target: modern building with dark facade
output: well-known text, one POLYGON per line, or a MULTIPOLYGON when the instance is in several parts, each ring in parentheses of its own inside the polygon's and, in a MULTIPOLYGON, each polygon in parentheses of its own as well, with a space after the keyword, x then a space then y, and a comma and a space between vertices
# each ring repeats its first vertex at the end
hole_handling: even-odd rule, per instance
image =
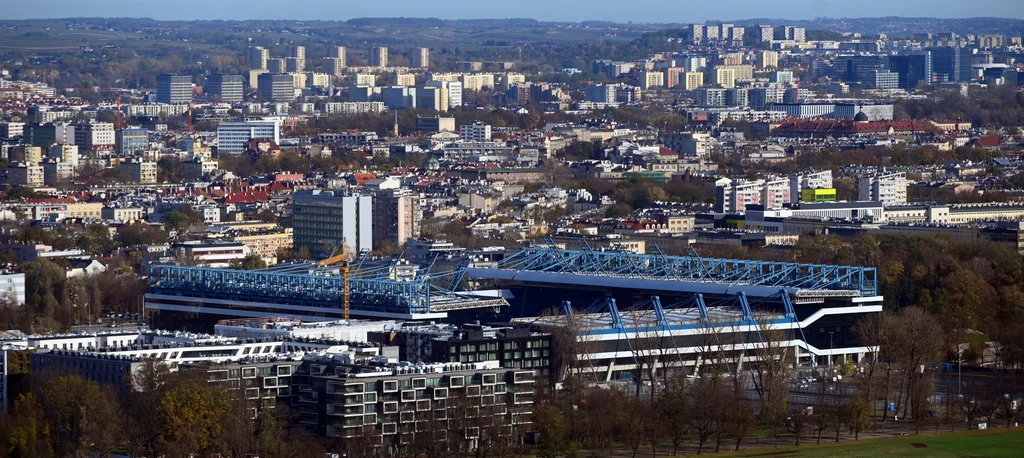
POLYGON ((932 55, 932 63, 934 75, 940 82, 970 82, 972 79, 972 62, 973 52, 971 48, 963 47, 938 47, 934 48, 928 48, 932 55))
POLYGON ((900 89, 915 89, 919 83, 930 84, 933 82, 933 70, 932 53, 929 51, 922 51, 898 56, 891 56, 889 60, 890 70, 899 74, 900 89))
POLYGON ((288 74, 270 73, 266 73, 258 75, 258 94, 260 99, 269 102, 291 102, 295 101, 294 83, 292 76, 288 74))
POLYGON ((533 372, 500 368, 495 361, 462 364, 404 365, 377 363, 348 364, 325 358, 320 361, 307 361, 293 378, 292 410, 298 424, 306 427, 314 434, 340 439, 344 447, 350 449, 352 442, 360 442, 380 450, 384 455, 392 455, 424 438, 447 450, 475 450, 480 440, 521 443, 530 424, 535 394, 533 372))
POLYGON ((377 344, 398 346, 400 359, 416 363, 470 363, 486 361, 497 361, 501 368, 532 370, 539 377, 550 378, 553 354, 551 333, 531 332, 528 328, 495 327, 472 325, 457 326, 440 324, 431 325, 411 324, 389 333, 371 333, 370 340, 377 344))

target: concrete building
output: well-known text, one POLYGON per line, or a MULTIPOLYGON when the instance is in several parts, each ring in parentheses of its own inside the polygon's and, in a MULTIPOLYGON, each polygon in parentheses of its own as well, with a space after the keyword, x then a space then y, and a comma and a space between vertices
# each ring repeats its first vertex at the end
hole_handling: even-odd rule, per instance
POLYGON ((113 123, 97 122, 92 122, 88 123, 76 123, 74 126, 75 143, 82 151, 98 151, 109 152, 114 150, 116 143, 114 127, 113 123))
POLYGON ((64 143, 53 144, 48 150, 47 153, 47 158, 53 158, 61 162, 71 165, 74 170, 78 170, 80 163, 80 155, 77 145, 64 143))
POLYGON ((462 98, 463 94, 463 87, 461 82, 457 81, 444 81, 428 80, 425 84, 426 87, 434 87, 446 89, 448 96, 448 105, 449 109, 462 106, 463 102, 462 98))
POLYGON ((287 72, 287 68, 286 64, 285 59, 281 58, 271 58, 267 60, 267 73, 282 74, 287 72))
POLYGON ((374 47, 370 49, 369 62, 369 66, 374 67, 388 67, 388 47, 374 47))
POLYGON ((655 87, 665 87, 664 73, 659 71, 645 71, 640 74, 639 79, 641 89, 646 90, 655 87))
POLYGON ((412 87, 416 85, 416 75, 411 73, 396 73, 395 84, 397 86, 412 87))
POLYGON ((764 69, 770 68, 774 68, 778 67, 778 53, 774 51, 761 51, 756 54, 756 62, 758 67, 764 69))
POLYGON ((157 163, 152 161, 145 161, 137 158, 133 158, 121 163, 121 171, 130 178, 132 182, 142 184, 155 184, 157 181, 157 163))
POLYGON ((41 187, 44 186, 44 168, 37 163, 33 164, 21 163, 15 163, 10 165, 7 170, 9 184, 16 186, 41 187))
POLYGON ((725 97, 726 89, 716 88, 700 88, 695 91, 694 103, 698 106, 703 107, 722 107, 726 106, 725 97))
POLYGON ((407 240, 418 238, 420 234, 420 222, 422 218, 422 212, 419 202, 419 197, 411 194, 407 189, 395 189, 378 192, 373 197, 374 206, 373 219, 373 235, 375 243, 386 240, 395 243, 397 247, 405 244, 407 240))
POLYGON ((416 130, 422 132, 455 132, 455 117, 417 117, 416 124, 416 130))
POLYGON ((115 139, 116 149, 117 153, 121 155, 129 155, 141 150, 146 150, 149 146, 149 130, 144 128, 125 128, 117 131, 115 139))
POLYGON ((381 94, 384 104, 389 109, 394 109, 413 108, 417 106, 417 89, 413 88, 398 86, 392 86, 381 89, 381 94))
POLYGON ((259 70, 264 70, 268 68, 269 50, 258 46, 247 48, 245 54, 245 63, 249 68, 259 70))
POLYGON ((192 102, 192 95, 193 91, 192 86, 191 77, 187 75, 167 74, 162 74, 157 77, 157 85, 156 100, 158 103, 175 104, 186 104, 192 102))
POLYGON ((204 91, 214 99, 225 102, 239 102, 243 101, 244 95, 244 81, 242 75, 211 74, 206 80, 204 91))
POLYGON ((893 173, 883 173, 858 177, 858 200, 865 201, 872 201, 881 202, 887 206, 903 204, 907 204, 907 183, 906 174, 902 172, 895 172, 893 173))
POLYGON ((219 124, 217 129, 218 149, 218 154, 240 154, 245 151, 244 144, 251 139, 260 138, 272 139, 274 143, 279 143, 280 124, 278 120, 266 120, 255 119, 231 122, 223 122, 219 124))
POLYGON ((74 167, 70 164, 61 162, 52 158, 46 158, 41 164, 43 168, 44 178, 44 184, 47 186, 55 186, 63 181, 73 179, 75 172, 74 167))
POLYGON ((422 364, 410 367, 378 364, 347 365, 325 360, 322 370, 309 375, 309 386, 315 388, 311 394, 299 396, 296 405, 298 423, 311 425, 311 430, 317 434, 347 440, 367 441, 387 455, 394 454, 425 435, 444 449, 476 450, 483 439, 517 443, 531 423, 535 393, 533 372, 503 369, 494 361, 459 364, 422 364), (344 421, 329 421, 337 416, 344 421))
POLYGON ((353 251, 373 250, 373 223, 374 205, 372 197, 355 195, 346 196, 337 191, 299 191, 294 195, 293 212, 293 245, 296 249, 308 248, 315 259, 325 259, 336 248, 346 242, 353 251))
POLYGON ((22 137, 24 134, 24 129, 25 123, 21 122, 2 122, 0 125, 0 139, 12 139, 22 137))
POLYGON ((465 141, 476 142, 490 142, 492 137, 490 125, 478 122, 474 122, 469 124, 464 124, 459 127, 460 138, 465 141))
POLYGON ((410 63, 413 68, 418 68, 425 69, 429 68, 429 48, 414 48, 410 53, 410 63))
POLYGON ((258 75, 258 94, 260 99, 269 102, 295 102, 295 83, 294 79, 291 75, 284 73, 266 73, 258 75))
POLYGON ((67 123, 48 123, 46 124, 29 124, 25 126, 23 137, 23 142, 27 144, 43 148, 47 148, 56 143, 62 143, 75 144, 75 125, 67 123))

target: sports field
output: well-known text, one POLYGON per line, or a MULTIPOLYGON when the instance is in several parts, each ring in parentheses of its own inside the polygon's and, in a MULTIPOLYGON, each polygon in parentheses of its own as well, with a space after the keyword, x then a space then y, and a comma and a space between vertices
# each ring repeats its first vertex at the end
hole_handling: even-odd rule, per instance
POLYGON ((783 458, 792 457, 847 457, 851 458, 904 457, 1024 457, 1024 427, 1009 431, 1003 429, 980 431, 932 434, 894 438, 861 440, 817 445, 812 443, 798 447, 761 448, 744 451, 724 453, 710 456, 783 458))

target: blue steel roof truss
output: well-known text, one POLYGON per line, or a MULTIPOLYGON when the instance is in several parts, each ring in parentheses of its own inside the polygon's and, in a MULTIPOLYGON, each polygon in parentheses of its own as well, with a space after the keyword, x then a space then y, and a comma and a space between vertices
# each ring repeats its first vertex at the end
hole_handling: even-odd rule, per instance
POLYGON ((877 295, 876 268, 863 267, 715 258, 701 258, 694 256, 666 256, 660 252, 655 254, 637 254, 620 251, 568 250, 542 247, 534 247, 525 249, 496 264, 494 268, 517 270, 670 279, 688 281, 724 283, 817 290, 855 290, 866 296, 877 295))

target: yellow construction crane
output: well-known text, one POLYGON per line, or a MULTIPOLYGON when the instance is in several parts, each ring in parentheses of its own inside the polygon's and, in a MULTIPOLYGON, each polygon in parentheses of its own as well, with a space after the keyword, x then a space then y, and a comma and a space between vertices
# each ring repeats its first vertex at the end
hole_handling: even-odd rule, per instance
POLYGON ((332 265, 341 262, 340 273, 343 281, 342 298, 343 317, 346 324, 349 324, 350 310, 350 280, 351 276, 350 265, 354 258, 353 252, 348 247, 347 240, 343 238, 340 253, 318 262, 318 267, 323 267, 332 265))

